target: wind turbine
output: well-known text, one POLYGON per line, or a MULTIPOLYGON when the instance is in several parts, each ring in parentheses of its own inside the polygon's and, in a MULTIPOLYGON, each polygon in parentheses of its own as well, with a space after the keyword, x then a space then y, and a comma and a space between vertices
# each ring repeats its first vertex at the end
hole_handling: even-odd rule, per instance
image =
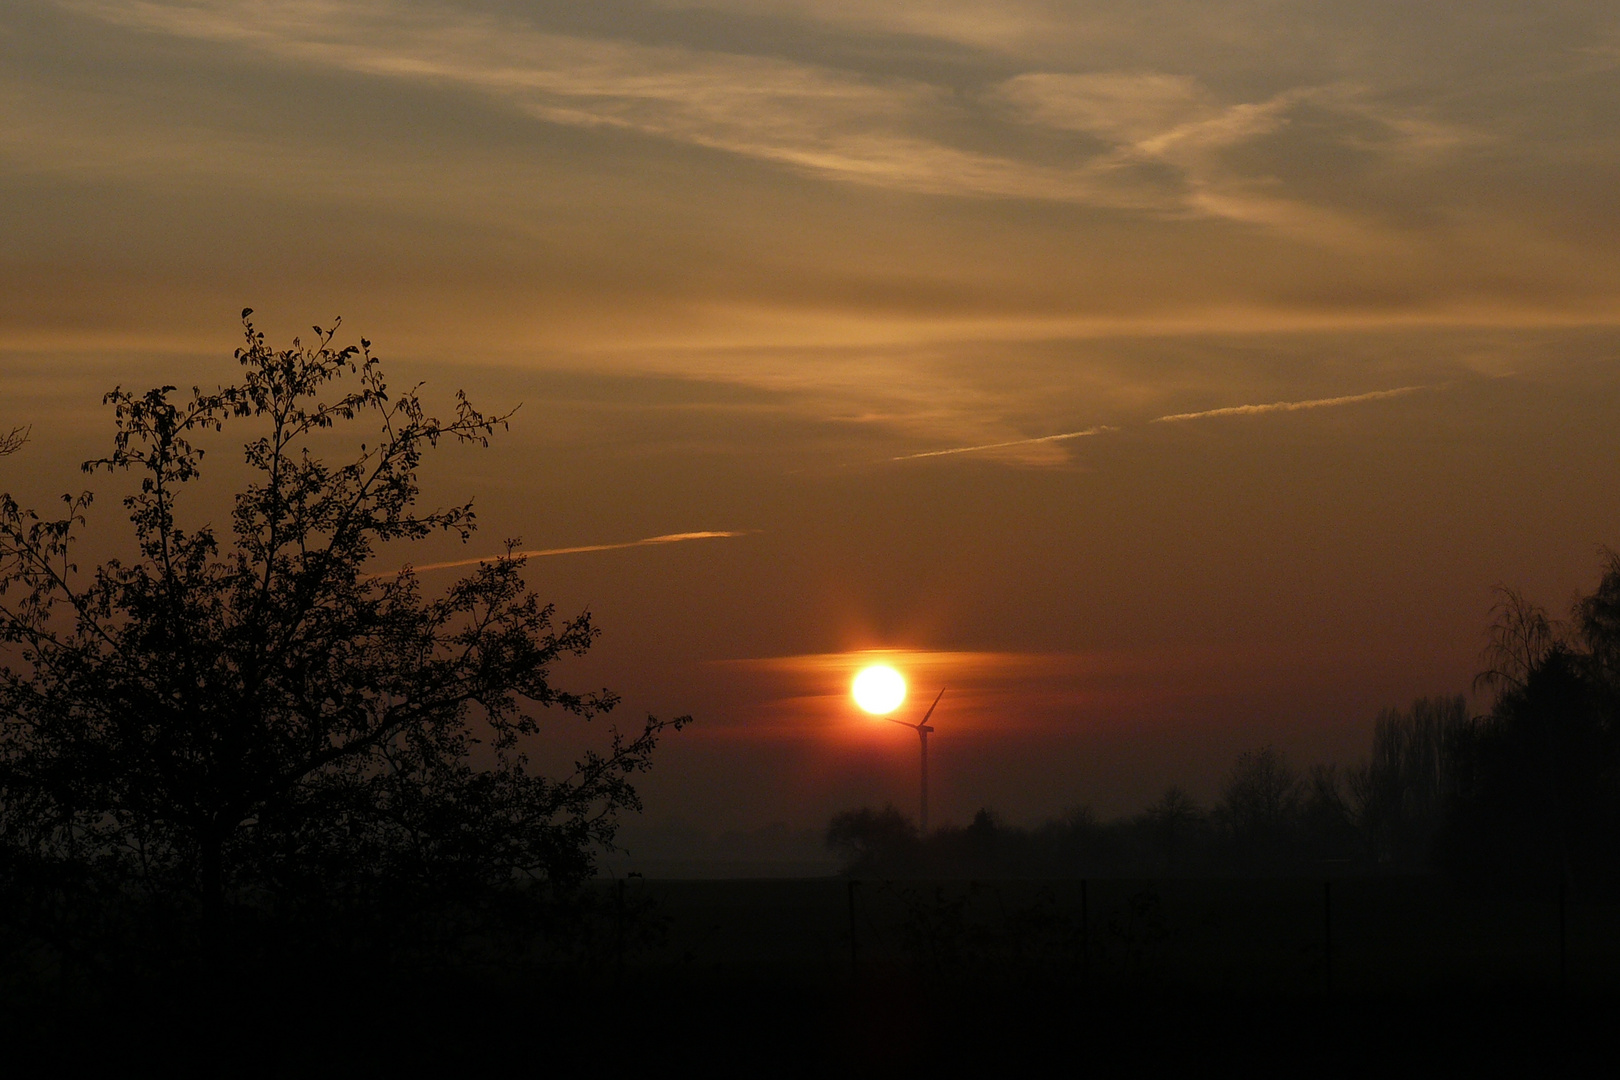
POLYGON ((886 720, 916 730, 920 739, 921 765, 920 834, 925 840, 928 834, 928 735, 935 730, 928 722, 945 691, 943 687, 920 722, 913 724, 896 718, 891 715, 883 716, 886 720))

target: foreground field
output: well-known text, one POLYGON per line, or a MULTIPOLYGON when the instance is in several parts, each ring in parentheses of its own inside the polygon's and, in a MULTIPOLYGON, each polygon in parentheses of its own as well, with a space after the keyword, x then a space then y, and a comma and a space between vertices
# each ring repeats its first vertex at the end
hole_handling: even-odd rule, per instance
POLYGON ((770 1072, 823 1075, 991 1074, 1034 1068, 1066 1075, 1148 1074, 1234 1065, 1253 1075, 1419 1075, 1613 1069, 1612 1015, 1620 997, 1620 908, 1557 893, 1511 899, 1459 892, 1432 878, 1057 882, 627 881, 597 883, 600 918, 588 943, 563 962, 423 969, 383 964, 284 965, 272 980, 248 971, 154 995, 131 984, 75 1005, 45 999, 10 1010, 2 1030, 9 1061, 63 1070, 115 1066, 126 1074, 271 1076, 445 1074, 553 1075, 560 1070, 639 1071, 682 1063, 720 1074, 770 1072))
POLYGON ((1062 981, 1217 990, 1348 994, 1508 988, 1599 993, 1620 986, 1620 906, 1564 895, 1552 884, 1540 895, 1499 896, 1459 890, 1434 877, 1334 879, 1268 879, 1099 880, 1054 882, 636 881, 624 885, 667 929, 663 944, 642 954, 640 962, 722 972, 775 971, 785 976, 851 977, 908 971, 946 979, 991 969, 1018 970, 1062 981))

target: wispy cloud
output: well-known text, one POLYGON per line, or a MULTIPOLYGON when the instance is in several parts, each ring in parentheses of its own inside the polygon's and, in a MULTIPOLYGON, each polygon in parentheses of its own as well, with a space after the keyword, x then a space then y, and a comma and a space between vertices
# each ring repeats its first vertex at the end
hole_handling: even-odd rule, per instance
POLYGON ((1166 415, 1154 418, 1153 423, 1185 421, 1189 420, 1304 410, 1349 405, 1397 397, 1432 388, 1427 386, 1415 385, 1386 390, 1337 397, 1297 401, 1233 406, 1195 412, 1166 415))
POLYGON ((1328 124, 1344 147, 1393 161, 1431 158, 1468 141, 1465 133, 1440 124, 1423 115, 1378 104, 1359 86, 1339 84, 1296 86, 1255 101, 1223 101, 1192 77, 1158 72, 1032 72, 1011 78, 999 88, 999 95, 1029 124, 1090 135, 1112 146, 1097 165, 1129 175, 1168 169, 1179 181, 1178 200, 1181 211, 1191 216, 1224 218, 1262 226, 1299 238, 1363 249, 1389 240, 1365 215, 1316 204, 1280 185, 1266 170, 1238 165, 1232 153, 1285 133, 1304 110, 1314 111, 1313 128, 1328 124))
POLYGON ((1034 44, 1043 52, 1051 51, 1054 44, 1075 46, 1086 40, 1086 32, 1107 21, 1107 13, 1091 12, 1034 0, 783 0, 658 0, 660 7, 714 10, 756 16, 766 13, 828 26, 869 37, 888 34, 925 38, 1004 53, 1022 53, 1034 44))
POLYGON ((907 679, 911 692, 898 715, 916 721, 944 687, 935 720, 958 735, 1023 730, 1067 731, 1102 723, 1140 732, 1145 710, 1162 710, 1168 703, 1202 701, 1297 665, 1298 645, 1291 652, 1274 645, 1223 643, 1218 646, 1067 652, 940 651, 923 649, 853 649, 847 652, 709 661, 705 666, 735 687, 751 705, 705 728, 711 738, 772 737, 789 734, 865 738, 875 721, 852 706, 850 682, 861 669, 876 662, 892 665, 907 679))
POLYGON ((897 456, 890 460, 896 461, 911 460, 1027 446, 1075 439, 1118 430, 1109 426, 1097 426, 1085 430, 1028 438, 944 449, 897 456))
MULTIPOLYGON (((838 180, 918 193, 1054 201, 1177 217, 1224 218, 1335 246, 1367 246, 1382 239, 1360 217, 1278 190, 1270 172, 1250 176, 1223 153, 1280 131, 1302 105, 1339 116, 1342 137, 1381 126, 1389 154, 1417 138, 1413 124, 1401 116, 1384 117, 1346 86, 1295 87, 1252 102, 1222 100, 1190 76, 1149 72, 1028 72, 1001 83, 967 88, 780 57, 549 31, 521 19, 379 0, 339 4, 321 0, 61 1, 66 6, 110 22, 181 37, 229 43, 294 62, 479 93, 548 123, 632 131, 767 161, 838 180), (1008 124, 1083 133, 1058 159, 1038 158, 1009 149, 1008 124), (943 137, 971 117, 980 129, 975 137, 943 137)), ((1424 146, 1442 144, 1424 128, 1424 146)))
POLYGON ((466 567, 507 558, 528 559, 562 555, 609 551, 710 539, 735 538, 754 534, 755 530, 737 531, 701 531, 667 534, 626 542, 575 546, 549 549, 517 551, 509 555, 502 554, 427 564, 411 567, 416 573, 466 567))
POLYGON ((849 181, 916 192, 1137 204, 1143 199, 1108 183, 1107 171, 1046 166, 940 142, 924 132, 952 109, 952 92, 922 80, 873 75, 772 57, 550 32, 517 21, 400 4, 391 0, 338 4, 300 0, 107 3, 103 0, 64 0, 64 5, 111 22, 187 38, 225 42, 294 61, 408 81, 479 91, 546 122, 575 126, 629 130, 765 160, 849 181))

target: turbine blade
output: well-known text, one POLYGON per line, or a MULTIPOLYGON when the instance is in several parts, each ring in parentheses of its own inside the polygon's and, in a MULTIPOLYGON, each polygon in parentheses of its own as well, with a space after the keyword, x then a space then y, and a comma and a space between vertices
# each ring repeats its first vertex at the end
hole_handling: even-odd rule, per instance
POLYGON ((920 723, 912 726, 920 727, 926 725, 929 719, 937 706, 945 691, 943 687, 930 707, 920 723))

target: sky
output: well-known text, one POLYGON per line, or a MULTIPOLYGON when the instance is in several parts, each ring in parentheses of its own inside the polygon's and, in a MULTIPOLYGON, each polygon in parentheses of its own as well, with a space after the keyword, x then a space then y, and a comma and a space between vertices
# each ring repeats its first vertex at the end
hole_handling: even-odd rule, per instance
MULTIPOLYGON (((521 406, 490 450, 444 450, 423 474, 429 500, 476 498, 483 529, 469 546, 433 541, 408 556, 419 567, 480 557, 519 537, 537 590, 604 629, 593 655, 556 671, 558 684, 615 688, 626 726, 646 712, 695 715, 643 782, 647 822, 817 827, 841 807, 915 801, 916 740, 853 709, 848 678, 877 656, 913 679, 906 717, 947 688, 934 719, 934 820, 964 822, 981 805, 1026 822, 1079 806, 1128 814, 1174 783, 1208 800, 1238 751, 1274 744, 1296 761, 1356 761, 1380 708, 1469 690, 1496 584, 1514 585, 1558 612, 1597 579, 1600 545, 1620 546, 1620 17, 1613 3, 958 0, 606 0, 596 3, 408 3, 395 0, 11 0, 0 13, 0 429, 32 424, 32 443, 0 464, 0 486, 37 505, 85 484, 76 465, 107 445, 106 389, 229 381, 244 306, 276 344, 342 317, 341 341, 369 337, 395 378, 448 405, 457 388, 495 412, 521 406)), ((556 762, 592 735, 558 722, 556 762)))

